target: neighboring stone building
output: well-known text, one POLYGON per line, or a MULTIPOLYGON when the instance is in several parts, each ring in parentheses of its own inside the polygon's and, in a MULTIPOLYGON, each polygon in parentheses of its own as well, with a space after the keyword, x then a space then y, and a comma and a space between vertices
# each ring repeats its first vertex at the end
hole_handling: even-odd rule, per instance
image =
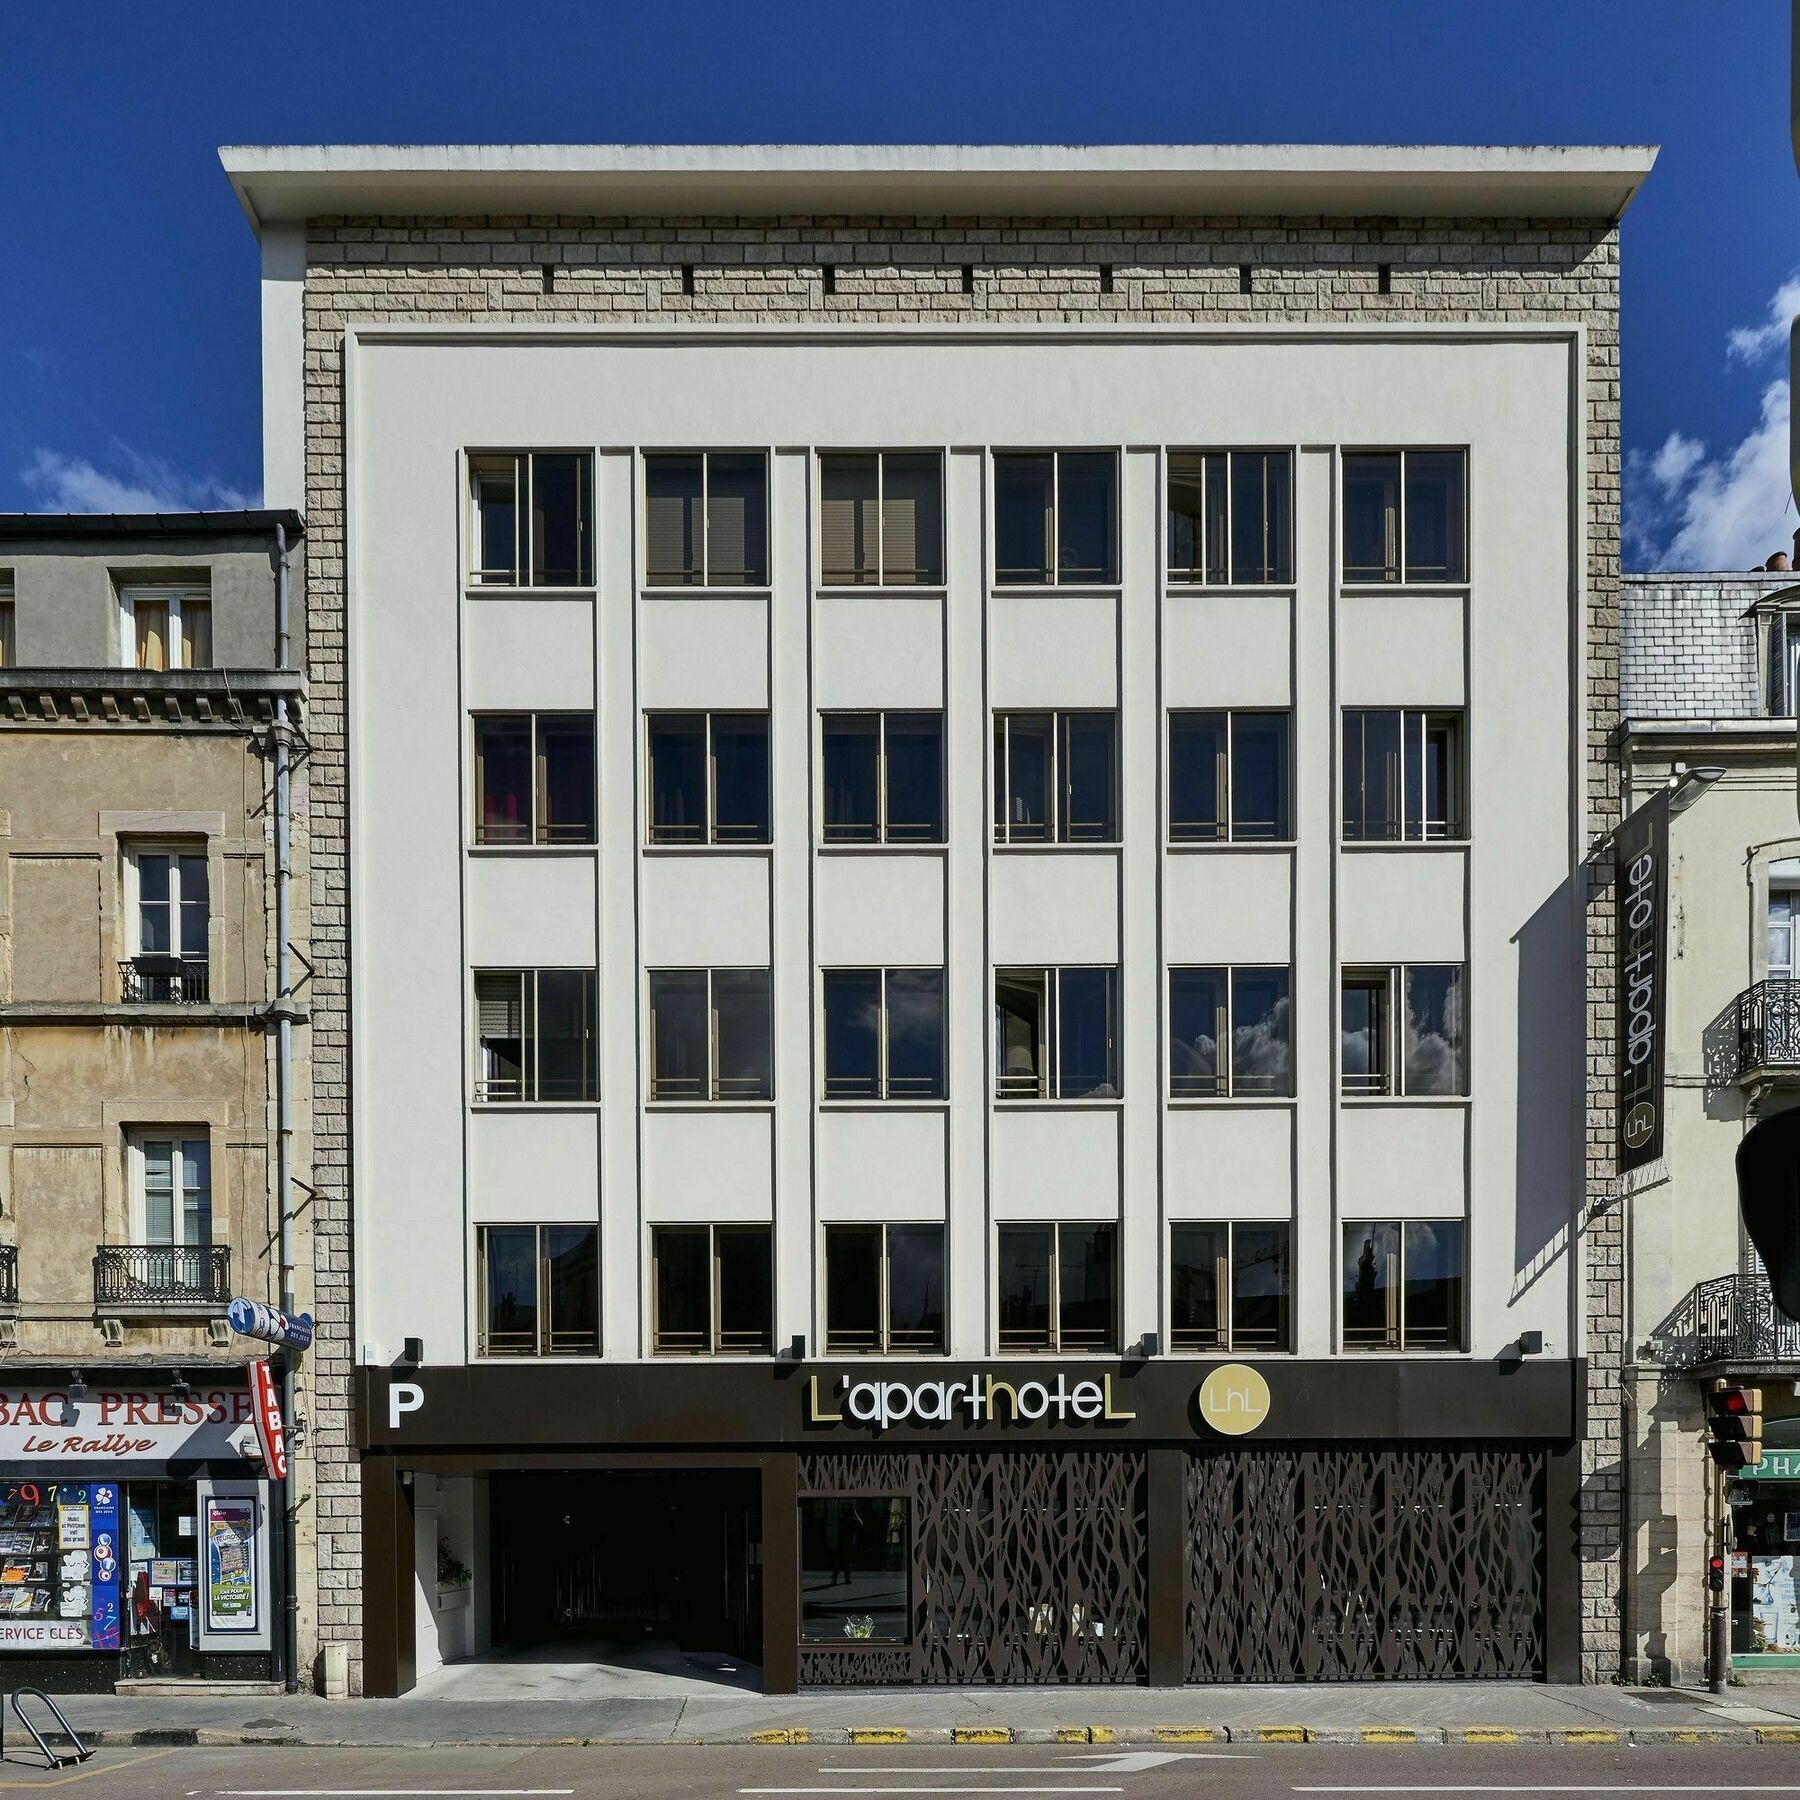
MULTIPOLYGON (((121 1674, 201 1673, 217 1678, 269 1677, 282 1645, 280 1502, 254 1464, 245 1362, 258 1347, 228 1331, 226 1305, 236 1294, 281 1304, 282 1123, 290 1125, 291 1193, 304 1202, 310 1153, 304 973, 307 915, 300 518, 293 511, 145 516, 0 515, 0 1345, 0 1559, 0 1684, 19 1678, 103 1686, 121 1674), (278 865, 292 855, 291 1002, 278 999, 278 865), (209 1548, 236 1578, 206 1583, 209 1548), (56 1544, 58 1513, 81 1517, 56 1544)), ((299 1204, 290 1284, 303 1307, 312 1288, 309 1213, 299 1204)), ((298 1591, 311 1594, 310 1516, 305 1514, 298 1591)), ((302 1600, 301 1656, 309 1661, 313 1607, 302 1600)), ((293 1489, 310 1488, 305 1446, 298 1449, 293 1489)))
POLYGON ((1773 1599, 1754 1605, 1751 1578, 1800 1553, 1800 1328, 1777 1315, 1739 1221, 1733 1157, 1745 1131, 1760 1117, 1800 1099, 1800 828, 1796 815, 1796 652, 1800 652, 1800 593, 1782 555, 1765 572, 1631 575, 1624 580, 1620 742, 1627 813, 1684 767, 1722 770, 1703 800, 1672 820, 1665 1157, 1637 1177, 1624 1200, 1628 1455, 1624 1473, 1627 1526, 1626 1675, 1638 1680, 1700 1681, 1706 1673, 1707 1458, 1702 1398, 1705 1382, 1725 1376, 1761 1387, 1768 1419, 1766 1465, 1736 1485, 1738 1542, 1750 1559, 1733 1589, 1733 1659, 1800 1661, 1800 1639, 1773 1599), (1757 1650, 1785 1634, 1785 1648, 1757 1650))
MULTIPOLYGON (((265 494, 307 511, 314 912, 321 1636, 350 1645, 355 1685, 392 1693, 433 1658, 486 1641, 493 1568, 566 1568, 586 1620, 627 1542, 646 1618, 661 1564, 716 1544, 734 1632, 774 1687, 809 1681, 981 1678, 1465 1672, 1613 1676, 1620 1659, 1621 1235, 1611 1149, 1610 731, 1618 715, 1618 220, 1652 161, 1644 149, 485 148, 238 148, 223 158, 263 249, 265 494), (799 1406, 845 1377, 828 1225, 870 1226, 870 1208, 949 1233, 938 1348, 1024 1382, 997 1221, 1116 1227, 1117 1274, 1074 1371, 1103 1370, 1142 1401, 1103 1455, 1047 1424, 1020 1431, 1032 1455, 985 1457, 978 1427, 890 1432, 883 1459, 834 1414, 808 1443, 799 1406), (1001 1620, 990 1629, 915 1617, 905 1645, 808 1639, 798 1569, 856 1484, 875 1484, 898 1546, 910 1506, 983 1519, 1001 1472, 1038 1487, 995 1503, 1011 1517, 1117 1521, 1116 1543, 1048 1539, 1008 1591, 1034 1603, 1008 1626, 988 1556, 915 1574, 1001 1620), (1124 827, 1116 850, 1028 853, 991 841, 993 715, 1011 706, 1119 710, 1124 827), (818 844, 817 711, 941 710, 949 778, 942 850, 907 858, 818 844), (860 1119, 819 1083, 827 963, 946 965, 949 1097, 860 1119), (1293 709, 1294 842, 1195 854, 1166 819, 1164 707, 1293 709), (1447 708, 1468 726, 1468 843, 1362 844, 1339 812, 1339 708, 1447 708), (774 844, 663 846, 647 824, 647 708, 768 712, 774 844), (1393 993, 1411 933, 1471 972, 1472 1086, 1409 1109, 1342 1086, 1339 1009, 1393 993), (1164 996, 1176 963, 1292 963, 1294 1092, 1170 1091, 1164 996), (702 1053, 689 1115, 656 1086, 654 965, 773 965, 775 1070, 724 1109, 702 1053), (1345 452, 1465 449, 1471 569, 1407 575, 1394 503, 1382 573, 1362 592, 1338 542, 1345 452), (990 1017, 1041 1005, 995 964, 1120 964, 1124 1088, 1032 1113, 1005 1082, 1042 1080, 1029 1030, 990 1068, 990 1017), (1474 1608, 1410 1590, 1275 1641, 1268 1618, 1311 1619, 1292 1535, 1313 1520, 1348 1591, 1412 1580, 1361 1528, 1380 1485, 1442 1526, 1441 1561, 1488 1585, 1474 1608), (1203 601, 1204 478, 1178 458, 1256 446, 1293 477, 1255 590, 1203 601), (1082 593, 1005 594, 1057 541, 1025 526, 1002 554, 983 533, 1043 472, 998 461, 1021 446, 1078 449, 1080 505, 1112 511, 1082 593), (1237 1284, 1230 1253, 1177 1252, 1173 1229, 1209 1221, 1292 1230, 1269 1337, 1195 1320, 1237 1284), (922 451, 939 474, 905 501, 904 589, 856 559, 863 479, 817 451, 922 451), (751 1268, 750 1359, 668 1365, 665 1350, 724 1350, 717 1294, 679 1346, 658 1309, 678 1233, 696 1268, 751 1268), (1257 1345, 1276 1410, 1256 1445, 1230 1455, 1191 1424, 1198 1351, 1257 1345), (1456 1221, 1457 1255, 1419 1279, 1455 1323, 1417 1362, 1400 1316, 1360 1318, 1397 1275, 1404 1225, 1456 1221), (586 713, 598 814, 542 815, 543 721, 586 713), (593 980, 555 998, 560 1113, 524 1089, 521 1021, 551 967, 593 980), (489 711, 500 711, 517 816, 475 810, 489 711), (1379 1195, 1396 1248, 1360 1263, 1342 1233, 1379 1195), (475 1605, 434 1581, 438 1535, 480 1578, 475 1605), (1252 1464, 1281 1468, 1267 1519, 1233 1486, 1252 1464), (921 493, 940 503, 942 566, 919 566, 921 493), (671 601, 658 580, 714 586, 728 561, 737 590, 671 601), (721 1509, 685 1533, 671 1506, 721 1509), (564 1514, 613 1528, 543 1533, 564 1514)), ((872 1249, 877 1348, 892 1348, 887 1238, 872 1249)))

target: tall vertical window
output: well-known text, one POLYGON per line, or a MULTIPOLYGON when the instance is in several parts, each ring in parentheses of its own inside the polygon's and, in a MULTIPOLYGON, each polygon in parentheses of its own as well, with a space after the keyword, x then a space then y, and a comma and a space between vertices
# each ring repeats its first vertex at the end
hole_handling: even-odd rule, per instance
POLYGON ((1345 1349, 1463 1349, 1464 1228, 1461 1220, 1346 1222, 1343 1231, 1343 1340, 1345 1349))
POLYGON ((646 715, 648 778, 648 831, 650 844, 759 845, 770 842, 769 726, 767 713, 653 713, 646 715))
POLYGON ((475 843, 483 845, 526 844, 592 844, 595 840, 594 720, 592 713, 482 714, 474 719, 475 799, 475 843))
MULTIPOLYGON (((133 1147, 138 1179, 136 1228, 142 1232, 142 1243, 158 1246, 206 1247, 212 1243, 212 1193, 209 1138, 202 1133, 166 1135, 148 1131, 136 1137, 133 1147)), ((200 1286, 199 1281, 177 1279, 172 1286, 200 1286)))
POLYGON ((843 1647, 847 1637, 862 1643, 906 1643, 913 1633, 909 1575, 912 1556, 909 1500, 901 1496, 863 1494, 804 1498, 798 1502, 800 1549, 800 1642, 843 1647))
POLYGON ((651 586, 763 587, 768 583, 767 457, 763 452, 710 452, 658 453, 645 456, 646 508, 646 583, 651 586))
POLYGON ((824 1098, 832 1100, 932 1100, 944 1098, 944 971, 940 968, 826 970, 822 976, 824 1031, 824 1098))
POLYGON ((1460 712, 1389 709, 1346 709, 1343 716, 1343 830, 1346 841, 1444 841, 1464 837, 1462 719, 1460 712))
POLYGON ((1291 1226, 1285 1222, 1178 1222, 1171 1227, 1171 1347, 1177 1350, 1247 1350, 1284 1351, 1291 1348, 1291 1226))
POLYGON ((592 458, 589 452, 556 451, 472 452, 468 459, 470 490, 470 586, 547 588, 593 586, 592 458))
POLYGON ((1291 1096, 1293 1089, 1291 971, 1284 967, 1177 967, 1170 970, 1170 1093, 1176 1099, 1233 1096, 1291 1096))
POLYGON ((826 1353, 940 1353, 945 1349, 944 1229, 936 1224, 833 1224, 825 1227, 826 1353))
POLYGON ((1118 580, 1118 462, 1113 452, 1060 451, 997 453, 994 457, 995 576, 997 583, 1011 585, 1108 584, 1118 580))
POLYGON ((1000 970, 995 975, 995 1062, 997 1099, 1118 1098, 1117 969, 1102 967, 1067 967, 1058 969, 1000 970))
POLYGON ((1286 711, 1175 710, 1169 713, 1169 830, 1171 843, 1285 841, 1291 837, 1291 715, 1286 711))
POLYGON ((934 586, 942 583, 942 460, 936 453, 886 452, 825 454, 820 457, 821 521, 821 577, 823 585, 934 586))
POLYGON ((1768 876, 1767 951, 1767 975, 1770 980, 1791 981, 1800 976, 1800 859, 1786 859, 1770 864, 1768 876))
POLYGON ((209 1000, 210 909, 207 852, 202 844, 191 847, 133 845, 127 850, 125 863, 129 959, 121 970, 123 999, 158 1003, 209 1000))
POLYGON ((1775 717, 1792 717, 1800 707, 1800 611, 1785 608, 1769 611, 1767 623, 1766 700, 1768 715, 1775 717))
POLYGON ((479 1262, 483 1300, 478 1343, 480 1356, 594 1356, 599 1350, 598 1229, 592 1225, 509 1225, 481 1227, 479 1262))
POLYGON ((1467 579, 1466 451, 1458 450, 1408 450, 1385 452, 1347 452, 1343 458, 1343 577, 1346 582, 1461 582, 1467 579))
POLYGON ((770 973, 767 968, 654 970, 648 976, 651 1063, 650 1100, 697 1102, 764 1101, 772 1098, 772 1027, 770 973))
POLYGON ((10 668, 17 665, 15 629, 15 599, 13 578, 9 575, 0 575, 0 668, 10 668))
POLYGON ((1095 1350, 1116 1350, 1118 1339, 1117 1226, 1111 1223, 1001 1225, 997 1230, 998 1346, 1000 1352, 1095 1350))
POLYGON ((768 1225, 701 1225, 657 1226, 652 1231, 653 1352, 660 1355, 769 1354, 772 1348, 773 1292, 771 1233, 768 1225))
POLYGON ((820 720, 823 791, 823 834, 825 843, 940 843, 944 841, 943 715, 937 711, 825 712, 820 720))
POLYGON ((546 1103, 590 1102, 598 1099, 595 971, 591 969, 476 971, 474 981, 477 1042, 475 1098, 478 1103, 515 1102, 546 1103))
POLYGON ((1293 579, 1292 455, 1287 451, 1171 452, 1168 470, 1168 563, 1171 582, 1213 585, 1287 584, 1293 579))
POLYGON ((1113 711, 1005 712, 994 714, 994 841, 1003 845, 1046 843, 1113 843, 1118 835, 1117 714, 1113 711))
POLYGON ((121 662, 124 667, 152 671, 204 668, 213 665, 211 590, 204 578, 196 582, 133 583, 119 588, 121 662))
POLYGON ((1355 1096, 1456 1096, 1468 1093, 1465 973, 1462 965, 1414 964, 1388 968, 1344 970, 1341 987, 1341 1077, 1343 1094, 1355 1096))

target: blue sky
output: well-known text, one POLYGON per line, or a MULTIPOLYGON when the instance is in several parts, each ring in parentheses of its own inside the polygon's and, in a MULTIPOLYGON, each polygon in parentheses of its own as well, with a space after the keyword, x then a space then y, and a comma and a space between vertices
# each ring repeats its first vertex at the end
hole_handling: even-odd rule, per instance
POLYGON ((644 4, 384 0, 379 4, 129 6, 96 0, 83 7, 15 6, 0 30, 0 204, 8 252, 0 268, 0 509, 254 504, 260 479, 255 245, 215 159, 216 145, 236 141, 1231 141, 1658 142, 1659 165, 1625 221, 1624 273, 1628 563, 1739 567, 1784 544, 1797 523, 1788 493, 1785 320, 1800 303, 1800 186, 1788 143, 1788 6, 1774 0, 1195 0, 1178 3, 958 0, 644 4))

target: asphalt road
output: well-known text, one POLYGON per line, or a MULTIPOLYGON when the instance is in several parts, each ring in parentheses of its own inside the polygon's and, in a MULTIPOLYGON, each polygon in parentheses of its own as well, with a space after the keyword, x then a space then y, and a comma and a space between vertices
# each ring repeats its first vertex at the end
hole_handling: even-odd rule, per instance
POLYGON ((55 1772, 29 1766, 10 1741, 0 1792, 52 1792, 149 1800, 496 1800, 688 1800, 837 1800, 994 1795, 1010 1800, 1183 1800, 1215 1793, 1227 1800, 1289 1800, 1301 1796, 1633 1795, 1800 1794, 1800 1753, 1791 1746, 1566 1747, 1245 1745, 1198 1752, 1016 1747, 608 1747, 541 1749, 133 1749, 100 1751, 89 1763, 55 1772))

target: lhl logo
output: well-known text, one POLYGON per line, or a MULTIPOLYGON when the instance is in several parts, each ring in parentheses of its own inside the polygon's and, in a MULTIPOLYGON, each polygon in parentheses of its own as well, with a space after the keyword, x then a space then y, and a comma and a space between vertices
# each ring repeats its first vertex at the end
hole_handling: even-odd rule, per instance
POLYGON ((1253 1431, 1265 1421, 1270 1411, 1270 1392, 1266 1381, 1258 1371, 1246 1365, 1233 1363, 1218 1366, 1207 1376, 1198 1393, 1198 1406, 1203 1421, 1214 1430, 1229 1436, 1244 1435, 1253 1431))

